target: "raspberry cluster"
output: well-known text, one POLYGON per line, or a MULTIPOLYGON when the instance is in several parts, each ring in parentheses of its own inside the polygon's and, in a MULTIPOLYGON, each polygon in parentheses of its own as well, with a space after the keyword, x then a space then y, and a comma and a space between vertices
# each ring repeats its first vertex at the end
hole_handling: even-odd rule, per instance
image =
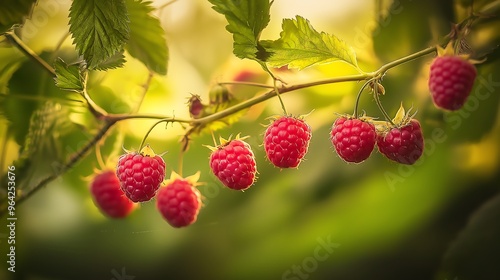
MULTIPOLYGON (((156 196, 156 206, 161 215, 171 226, 176 228, 189 226, 196 221, 202 204, 201 194, 197 187, 199 173, 185 178, 173 172, 169 180, 165 181, 165 163, 161 156, 155 154, 150 147, 146 146, 139 152, 128 152, 119 158, 116 171, 107 171, 97 175, 91 185, 91 192, 96 204, 105 215, 115 218, 125 217, 133 210, 135 202, 146 202, 156 196)), ((402 164, 411 165, 417 162, 424 152, 424 139, 420 122, 401 107, 391 121, 381 104, 376 102, 388 121, 377 121, 367 116, 343 115, 335 120, 330 131, 330 140, 338 156, 347 163, 361 163, 369 158, 376 146, 379 152, 390 160, 402 164)), ((434 104, 439 108, 447 110, 458 110, 465 104, 474 84, 477 73, 472 61, 462 55, 455 55, 449 44, 446 49, 439 48, 438 55, 431 64, 428 84, 434 104)), ((307 154, 312 135, 311 128, 302 117, 285 115, 274 118, 266 128, 263 137, 263 145, 268 161, 278 168, 297 168, 307 154)), ((255 156, 250 145, 238 136, 234 139, 220 139, 220 144, 210 148, 209 167, 216 178, 225 186, 230 189, 243 191, 255 184, 257 172, 255 156)), ((203 104, 199 96, 193 94, 188 102, 190 116, 196 120, 214 112, 209 106, 232 102, 236 100, 225 87, 220 86, 210 93, 210 104, 203 104)), ((366 81, 365 86, 370 85, 376 97, 386 91, 378 80, 366 81)))
POLYGON ((106 215, 112 218, 123 218, 129 215, 134 208, 136 202, 146 202, 156 196, 156 206, 161 215, 171 226, 176 228, 189 226, 195 222, 201 206, 201 195, 196 186, 200 173, 184 178, 173 172, 169 180, 161 187, 165 174, 165 164, 161 156, 155 154, 150 147, 146 146, 139 153, 128 152, 119 158, 116 171, 108 170, 96 175, 91 182, 90 191, 96 206, 106 215))
POLYGON ((424 141, 419 121, 404 114, 404 110, 402 107, 392 122, 386 122, 374 121, 367 117, 357 118, 346 116, 339 117, 334 123, 331 130, 331 141, 338 155, 347 162, 355 163, 359 163, 367 159, 371 154, 376 144, 380 153, 389 159, 402 164, 412 165, 419 159, 422 154, 424 146, 424 141))
MULTIPOLYGON (((282 168, 296 168, 303 159, 307 152, 311 136, 311 128, 303 119, 289 116, 280 116, 272 121, 266 129, 263 143, 268 160, 277 167, 282 168)), ((246 190, 255 183, 257 171, 255 157, 249 144, 245 142, 243 138, 236 137, 236 139, 231 140, 221 139, 221 144, 216 147, 209 147, 212 151, 210 156, 209 163, 212 173, 220 180, 222 184, 231 189, 238 190, 246 190)))

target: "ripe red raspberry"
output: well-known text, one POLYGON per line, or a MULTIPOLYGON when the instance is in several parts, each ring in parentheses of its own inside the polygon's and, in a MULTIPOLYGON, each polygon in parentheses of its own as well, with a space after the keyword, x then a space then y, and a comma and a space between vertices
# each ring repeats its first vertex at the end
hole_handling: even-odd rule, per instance
POLYGON ((376 135, 375 126, 368 122, 355 118, 339 117, 332 126, 330 137, 332 143, 335 148, 338 155, 347 162, 359 163, 367 159, 370 155, 374 148, 376 140, 376 135))
POLYGON ((285 168, 294 168, 298 166, 307 152, 311 136, 311 130, 308 124, 302 119, 283 116, 275 120, 267 127, 264 138, 264 145, 266 154, 268 158, 276 167, 285 168))
POLYGON ((256 168, 256 164, 254 155, 249 144, 240 139, 228 140, 221 139, 221 145, 212 149, 213 151, 210 157, 210 166, 213 173, 225 186, 235 190, 244 190, 250 187, 255 182, 256 168))
POLYGON ((420 124, 417 119, 412 119, 399 127, 394 127, 387 132, 378 134, 377 139, 377 145, 380 152, 390 159, 399 163, 411 165, 413 164, 419 159, 423 152, 424 146, 424 141, 420 124))
POLYGON ((134 203, 126 197, 120 187, 120 183, 114 171, 109 170, 96 175, 93 179, 90 188, 91 194, 96 205, 104 214, 112 218, 123 218, 129 215, 134 208, 134 203))
POLYGON ((443 56, 439 56, 434 59, 430 67, 430 75, 428 83, 434 103, 437 107, 448 110, 458 110, 464 105, 471 91, 477 74, 475 66, 466 59, 455 55, 445 55, 443 56))
POLYGON ((182 178, 174 172, 165 187, 160 188, 156 198, 157 202, 156 205, 163 217, 171 226, 178 228, 187 226, 192 224, 196 221, 201 205, 201 195, 199 191, 195 186, 199 173, 196 174, 187 178, 182 178))
POLYGON ((148 201, 155 196, 156 192, 165 176, 165 161, 159 156, 154 154, 153 150, 149 146, 145 146, 140 153, 133 152, 122 155, 119 159, 117 170, 117 175, 121 183, 121 187, 129 199, 135 202, 141 202, 148 201))

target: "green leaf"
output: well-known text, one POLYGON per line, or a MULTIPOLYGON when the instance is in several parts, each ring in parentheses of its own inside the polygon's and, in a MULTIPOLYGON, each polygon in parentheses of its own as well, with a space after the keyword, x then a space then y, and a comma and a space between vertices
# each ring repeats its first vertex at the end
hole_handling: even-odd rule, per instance
POLYGON ((150 14, 153 9, 150 1, 134 0, 126 0, 126 4, 129 12, 130 24, 130 38, 125 47, 129 54, 133 57, 138 59, 150 70, 162 75, 166 75, 169 53, 164 34, 165 34, 158 19, 150 14))
POLYGON ((5 32, 9 30, 13 26, 17 24, 23 24, 26 18, 29 17, 35 4, 38 0, 3 0, 0 6, 0 34, 5 32))
POLYGON ((74 0, 70 10, 70 29, 77 51, 86 59, 89 70, 98 68, 100 64, 106 61, 124 48, 124 45, 129 38, 129 20, 124 0, 110 0, 106 1, 96 0, 74 0))
POLYGON ((65 160, 63 145, 60 140, 62 136, 72 132, 78 131, 76 126, 69 121, 68 116, 70 111, 57 102, 48 101, 40 106, 40 108, 34 111, 30 119, 28 132, 26 135, 24 143, 21 148, 19 157, 13 164, 16 168, 16 174, 19 179, 16 183, 16 189, 20 191, 29 191, 34 186, 38 184, 41 180, 57 171, 56 167, 65 160))
POLYGON ((213 5, 214 10, 224 15, 229 24, 225 27, 229 32, 233 34, 233 38, 234 42, 233 47, 233 53, 240 58, 246 58, 256 60, 262 60, 262 48, 259 44, 259 38, 262 31, 268 24, 270 19, 270 7, 272 2, 265 0, 209 0, 213 5))
POLYGON ((123 50, 117 52, 112 56, 100 63, 95 69, 98 70, 102 70, 113 69, 118 68, 123 66, 123 65, 126 61, 123 50))
POLYGON ((68 65, 60 58, 55 61, 55 70, 56 74, 55 81, 57 87, 61 89, 80 92, 84 90, 84 79, 82 76, 80 67, 77 65, 68 65))
MULTIPOLYGON (((65 99, 73 93, 65 92, 56 87, 52 76, 48 75, 46 72, 42 72, 36 63, 31 60, 26 60, 14 69, 12 74, 9 79, 7 85, 8 91, 5 96, 4 100, 0 104, 0 115, 3 115, 8 121, 8 128, 11 134, 19 145, 23 145, 25 137, 28 131, 31 114, 39 107, 40 103, 52 98, 61 99, 65 99)), ((51 54, 43 51, 39 56, 43 59, 48 60, 51 54)))
MULTIPOLYGON (((53 145, 53 141, 49 141, 51 137, 46 137, 58 129, 64 131, 64 127, 67 126, 67 117, 69 114, 69 110, 57 103, 48 100, 46 103, 42 105, 40 109, 34 111, 31 117, 28 133, 26 136, 25 142, 20 151, 20 158, 24 159, 44 150, 46 148, 53 145)), ((54 153, 49 154, 61 154, 59 150, 50 148, 54 153)))
POLYGON ((303 69, 314 64, 327 63, 339 60, 349 63, 357 67, 356 55, 353 49, 342 40, 335 36, 322 32, 321 33, 315 30, 307 19, 297 16, 296 19, 284 19, 282 25, 283 30, 280 34, 280 39, 273 41, 262 41, 262 44, 270 55, 265 62, 274 67, 280 67, 286 65, 290 68, 294 68, 303 69))

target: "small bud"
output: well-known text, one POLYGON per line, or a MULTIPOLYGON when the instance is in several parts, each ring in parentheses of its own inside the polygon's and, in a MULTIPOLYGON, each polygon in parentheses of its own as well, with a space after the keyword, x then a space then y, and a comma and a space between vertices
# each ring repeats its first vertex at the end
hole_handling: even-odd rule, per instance
POLYGON ((233 98, 232 94, 231 94, 226 86, 220 85, 216 85, 210 90, 209 94, 210 104, 214 104, 218 105, 221 104, 226 103, 232 100, 233 98))
POLYGON ((376 88, 378 94, 385 95, 385 89, 382 84, 378 83, 380 82, 373 83, 374 82, 370 83, 370 86, 374 92, 376 88))
POLYGON ((200 97, 197 95, 191 95, 191 96, 188 101, 189 109, 190 114, 192 118, 199 118, 204 108, 204 106, 201 101, 200 97))

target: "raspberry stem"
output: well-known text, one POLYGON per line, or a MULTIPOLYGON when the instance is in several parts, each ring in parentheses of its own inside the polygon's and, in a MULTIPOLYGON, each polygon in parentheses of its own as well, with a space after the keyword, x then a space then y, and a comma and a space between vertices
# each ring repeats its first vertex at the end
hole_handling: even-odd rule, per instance
POLYGON ((96 155, 96 159, 101 170, 105 170, 106 168, 106 166, 102 157, 101 148, 101 144, 97 143, 96 142, 95 151, 96 155))
POLYGON ((277 79, 273 79, 273 83, 274 87, 273 87, 277 97, 281 105, 283 112, 283 113, 286 117, 288 115, 285 104, 284 103, 281 97, 279 90, 277 86, 277 79))
POLYGON ((163 122, 167 122, 167 123, 171 121, 170 119, 162 119, 153 124, 150 128, 146 133, 141 142, 139 147, 139 151, 143 149, 146 140, 149 135, 155 127, 159 124, 163 122))
POLYGON ((395 67, 405 63, 437 51, 437 47, 436 46, 432 46, 417 52, 404 57, 403 58, 397 59, 382 66, 377 70, 368 74, 372 77, 378 78, 382 78, 388 70, 395 67))
POLYGON ((154 73, 150 71, 149 70, 148 76, 145 83, 142 85, 143 91, 141 92, 140 99, 137 103, 137 104, 133 111, 131 111, 135 113, 138 112, 148 91, 151 84, 154 73))
POLYGON ((358 107, 361 95, 363 91, 366 87, 366 86, 372 82, 373 82, 373 79, 371 79, 369 80, 363 84, 363 85, 360 89, 358 93, 356 98, 354 110, 353 114, 354 118, 358 118, 358 107))
POLYGON ((183 162, 184 154, 184 150, 180 150, 182 151, 179 154, 178 169, 178 173, 181 177, 182 176, 183 170, 183 162))
MULTIPOLYGON (((89 111, 93 114, 96 119, 101 119, 105 118, 108 114, 105 110, 95 103, 92 99, 88 94, 87 89, 86 91, 86 86, 84 86, 84 89, 82 93, 81 93, 83 97, 86 101, 88 106, 89 111)), ((85 79, 86 81, 86 76, 85 79)))
POLYGON ((373 87, 374 95, 374 99, 379 109, 384 116, 385 119, 393 125, 394 125, 393 121, 383 107, 381 101, 380 102, 379 90, 378 92, 379 87, 376 85, 378 82, 379 81, 375 81, 375 86, 373 87))

